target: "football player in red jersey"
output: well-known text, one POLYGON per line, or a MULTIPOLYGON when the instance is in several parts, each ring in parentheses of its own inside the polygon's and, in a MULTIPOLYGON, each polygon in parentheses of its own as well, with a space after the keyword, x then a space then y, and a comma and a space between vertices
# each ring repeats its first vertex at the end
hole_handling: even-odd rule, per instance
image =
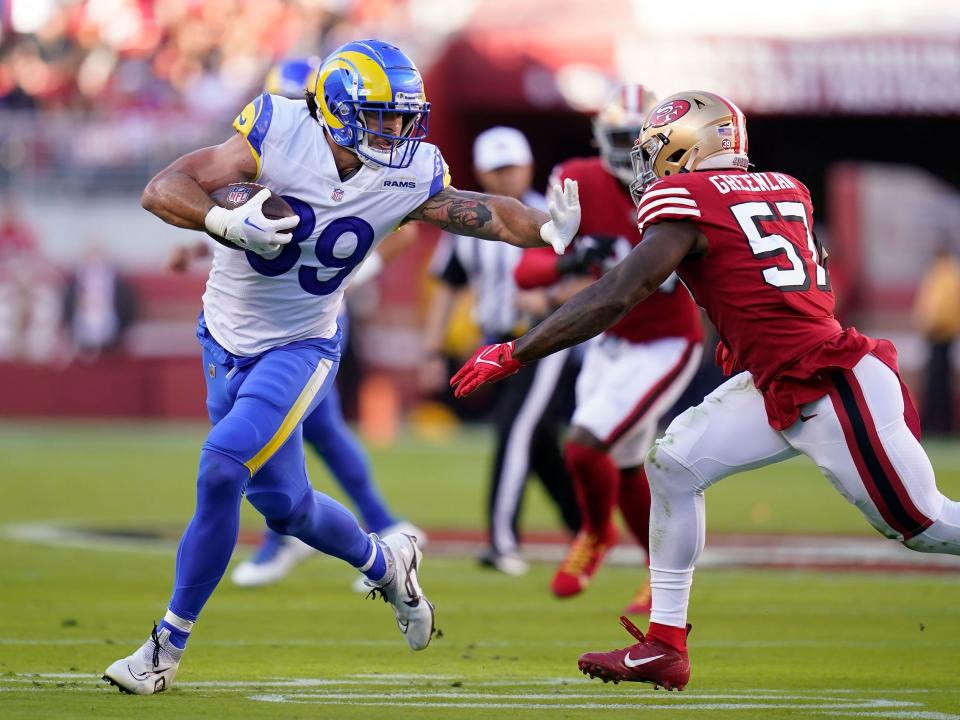
MULTIPOLYGON (((644 302, 636 306, 587 348, 576 386, 576 408, 563 456, 574 483, 584 524, 550 584, 557 597, 570 597, 583 591, 618 538, 612 512, 618 504, 626 523, 644 549, 648 550, 650 493, 642 462, 654 439, 660 417, 676 402, 696 372, 702 354, 700 313, 689 294, 673 274, 644 302)), ((647 112, 657 104, 654 96, 640 85, 632 84, 619 88, 594 120, 593 129, 600 156, 569 159, 555 168, 551 182, 572 178, 580 184, 583 210, 579 237, 560 259, 550 248, 526 250, 514 274, 520 288, 551 286, 560 281, 567 269, 582 273, 594 268, 608 269, 624 258, 641 239, 629 188, 636 178, 631 165, 631 152, 647 112)), ((645 581, 624 612, 630 615, 650 612, 650 589, 645 581)))
POLYGON ((638 643, 619 650, 583 654, 578 662, 583 673, 606 680, 641 681, 681 690, 689 680, 687 609, 694 565, 704 543, 704 489, 728 475, 803 454, 809 457, 847 500, 854 504, 880 533, 916 551, 960 554, 960 503, 946 498, 936 486, 934 471, 920 443, 916 412, 898 376, 895 346, 840 326, 833 314, 834 303, 823 252, 812 232, 812 209, 808 191, 798 180, 777 172, 749 172, 744 115, 731 102, 713 93, 694 91, 671 96, 649 113, 633 156, 637 173, 638 224, 644 240, 612 271, 568 301, 544 322, 514 342, 484 348, 452 379, 460 396, 514 371, 525 362, 582 341, 607 328, 656 289, 675 270, 715 324, 722 339, 716 355, 727 370, 737 374, 675 420, 647 456, 645 467, 652 493, 650 526, 651 622, 647 635, 621 618, 638 643))

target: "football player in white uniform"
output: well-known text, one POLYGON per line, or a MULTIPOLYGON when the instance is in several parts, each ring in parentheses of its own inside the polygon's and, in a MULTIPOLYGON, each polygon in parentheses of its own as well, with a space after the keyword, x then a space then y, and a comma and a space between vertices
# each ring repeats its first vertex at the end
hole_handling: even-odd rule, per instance
MULTIPOLYGON (((427 537, 423 530, 394 515, 372 476, 369 459, 344 419, 339 395, 335 383, 313 412, 304 419, 302 432, 305 445, 313 448, 323 460, 331 475, 347 496, 365 528, 382 536, 402 532, 415 537, 419 546, 425 547, 427 537)), ((281 535, 267 528, 258 549, 251 557, 234 567, 230 577, 235 584, 245 587, 261 586, 279 582, 302 560, 316 554, 316 550, 294 537, 281 535)), ((264 89, 266 93, 302 100, 305 88, 313 88, 322 60, 313 57, 290 59, 277 64, 268 73, 264 89)), ((415 228, 406 225, 376 250, 372 250, 360 269, 351 279, 353 288, 376 277, 388 258, 399 252, 416 237, 415 228)), ((342 345, 346 346, 349 324, 345 304, 337 318, 343 334, 342 345)), ((364 575, 358 575, 352 586, 359 591, 367 592, 364 575)))
MULTIPOLYGON (((302 422, 302 433, 305 446, 312 447, 324 462, 331 475, 346 495, 366 529, 381 536, 401 532, 415 537, 421 549, 425 547, 427 538, 425 531, 394 515, 373 478, 369 461, 361 444, 344 420, 339 394, 335 383, 315 409, 302 422)), ((302 560, 317 554, 316 550, 294 537, 282 535, 266 527, 259 546, 251 556, 234 567, 230 577, 234 584, 243 587, 258 587, 280 582, 302 560)), ((301 100, 307 88, 314 89, 322 58, 289 58, 274 66, 267 74, 264 90, 268 94, 301 100)), ((388 260, 416 239, 415 227, 408 225, 402 227, 371 252, 351 281, 351 289, 374 279, 388 260)), ((211 259, 216 243, 211 239, 205 239, 175 247, 168 258, 167 268, 174 272, 186 272, 195 259, 211 259)), ((349 320, 344 303, 338 319, 342 334, 341 345, 347 346, 349 320)), ((365 575, 359 574, 351 586, 359 592, 368 593, 365 575)))
POLYGON ((226 569, 237 539, 240 502, 244 494, 272 529, 346 561, 366 575, 370 586, 392 605, 398 625, 412 650, 425 649, 433 634, 433 608, 419 587, 420 549, 410 535, 367 536, 347 508, 312 488, 305 472, 301 424, 330 388, 339 363, 339 333, 336 320, 346 285, 377 243, 405 220, 421 220, 454 232, 529 248, 547 242, 561 253, 576 234, 581 213, 574 181, 553 189, 549 215, 507 198, 455 190, 440 151, 426 142, 429 111, 420 74, 411 60, 396 47, 374 39, 345 44, 326 59, 317 76, 315 90, 302 102, 264 93, 244 108, 234 123, 236 134, 220 145, 185 154, 151 180, 142 197, 144 207, 172 226, 209 231, 237 246, 216 248, 197 335, 203 348, 208 410, 213 426, 200 453, 196 511, 180 542, 173 595, 164 618, 141 648, 107 668, 104 678, 128 693, 150 694, 170 688, 192 627, 226 569), (257 181, 283 196, 296 215, 269 220, 261 210, 270 193, 264 189, 233 210, 216 206, 208 193, 233 182, 257 181))

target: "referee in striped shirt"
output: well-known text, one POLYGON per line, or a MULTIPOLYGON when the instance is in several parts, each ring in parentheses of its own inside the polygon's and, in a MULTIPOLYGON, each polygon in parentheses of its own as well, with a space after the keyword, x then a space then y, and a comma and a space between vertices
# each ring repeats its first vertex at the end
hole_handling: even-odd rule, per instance
MULTIPOLYGON (((523 575, 529 568, 520 555, 517 522, 526 481, 531 471, 538 476, 555 504, 566 528, 576 534, 581 520, 571 480, 563 462, 560 439, 569 417, 576 373, 575 350, 565 350, 523 367, 517 374, 499 383, 495 412, 497 436, 488 507, 489 549, 479 558, 483 564, 512 575, 523 575)), ((425 364, 427 385, 435 389, 446 382, 446 364, 442 349, 447 323, 458 291, 468 287, 474 292, 474 318, 489 343, 513 339, 522 320, 516 306, 517 288, 512 274, 524 251, 514 246, 444 233, 441 237, 431 264, 431 272, 441 282, 428 315, 426 338, 428 360, 425 364)), ((545 198, 532 190, 533 157, 525 136, 514 128, 494 127, 477 136, 474 146, 474 170, 483 191, 516 198, 527 205, 547 211, 545 198)))

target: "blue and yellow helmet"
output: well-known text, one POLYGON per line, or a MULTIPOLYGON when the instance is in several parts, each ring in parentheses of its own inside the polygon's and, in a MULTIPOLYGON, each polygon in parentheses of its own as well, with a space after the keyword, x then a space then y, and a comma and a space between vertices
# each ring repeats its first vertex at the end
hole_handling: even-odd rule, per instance
POLYGON ((303 98, 305 90, 314 88, 317 71, 320 65, 320 58, 314 57, 310 58, 300 58, 284 60, 273 66, 267 74, 264 90, 268 93, 294 99, 303 98))
POLYGON ((426 100, 422 77, 411 59, 397 47, 379 40, 370 39, 346 43, 327 57, 317 75, 315 93, 324 123, 334 141, 340 146, 354 152, 364 163, 402 169, 410 165, 420 143, 427 135, 430 104, 426 100), (384 125, 384 115, 401 115, 400 132, 389 132, 384 125))

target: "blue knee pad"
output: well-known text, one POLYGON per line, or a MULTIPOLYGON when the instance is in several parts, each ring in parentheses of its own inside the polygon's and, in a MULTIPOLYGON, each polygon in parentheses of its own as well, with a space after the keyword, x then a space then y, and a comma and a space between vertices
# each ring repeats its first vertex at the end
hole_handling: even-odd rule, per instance
POLYGON ((313 490, 307 487, 303 494, 291 507, 290 500, 287 496, 274 493, 261 492, 250 498, 250 501, 265 518, 267 526, 272 530, 280 534, 298 537, 310 526, 312 513, 314 509, 313 490))
POLYGON ((210 503, 231 502, 235 500, 239 503, 250 477, 241 460, 208 441, 201 448, 197 482, 198 488, 198 509, 210 503))
POLYGON ((247 399, 239 398, 230 412, 212 428, 204 445, 243 464, 256 454, 271 438, 274 426, 258 420, 270 410, 264 409, 263 404, 247 399))

